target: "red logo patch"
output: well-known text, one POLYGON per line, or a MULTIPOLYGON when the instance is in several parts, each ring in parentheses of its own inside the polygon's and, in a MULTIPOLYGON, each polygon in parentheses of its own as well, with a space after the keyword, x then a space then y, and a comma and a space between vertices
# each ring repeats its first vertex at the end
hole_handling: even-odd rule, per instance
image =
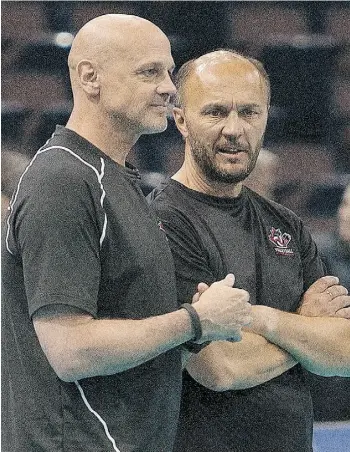
POLYGON ((277 229, 273 227, 270 230, 268 237, 271 243, 272 242, 275 246, 275 250, 276 254, 281 255, 286 255, 290 256, 294 255, 294 253, 292 249, 287 247, 289 246, 288 245, 291 240, 291 235, 287 233, 282 233, 280 229, 277 229))

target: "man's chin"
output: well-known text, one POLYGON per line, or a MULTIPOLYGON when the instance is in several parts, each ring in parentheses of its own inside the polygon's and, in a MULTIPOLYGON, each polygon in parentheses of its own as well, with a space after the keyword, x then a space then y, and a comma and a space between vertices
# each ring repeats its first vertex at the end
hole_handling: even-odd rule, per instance
POLYGON ((155 134, 163 132, 167 129, 168 123, 168 121, 166 117, 163 121, 154 122, 154 123, 145 127, 145 132, 144 130, 143 134, 155 134))
POLYGON ((215 180, 228 183, 238 183, 244 181, 248 177, 249 173, 245 165, 241 165, 241 168, 238 167, 234 168, 227 168, 219 167, 213 168, 212 174, 216 178, 212 180, 215 180))
POLYGON ((249 174, 246 170, 232 172, 215 169, 216 170, 211 170, 207 176, 214 182, 220 182, 230 184, 234 184, 242 182, 247 178, 249 174))

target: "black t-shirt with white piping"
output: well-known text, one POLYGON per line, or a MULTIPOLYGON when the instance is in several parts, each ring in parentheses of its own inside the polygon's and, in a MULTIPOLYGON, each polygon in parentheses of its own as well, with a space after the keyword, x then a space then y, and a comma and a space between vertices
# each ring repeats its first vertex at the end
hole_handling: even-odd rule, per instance
POLYGON ((36 337, 31 318, 38 309, 49 304, 64 304, 79 308, 97 318, 123 318, 140 319, 177 310, 176 289, 172 257, 164 234, 160 231, 139 187, 138 172, 133 168, 120 166, 90 143, 72 131, 58 126, 51 139, 36 154, 22 176, 13 197, 4 239, 2 272, 3 280, 3 365, 10 380, 6 403, 7 410, 5 428, 10 428, 11 444, 4 445, 4 449, 14 452, 105 452, 109 451, 132 452, 170 452, 174 438, 180 401, 181 383, 181 358, 179 349, 175 349, 137 367, 118 374, 84 379, 76 383, 65 383, 58 378, 48 363, 36 337))

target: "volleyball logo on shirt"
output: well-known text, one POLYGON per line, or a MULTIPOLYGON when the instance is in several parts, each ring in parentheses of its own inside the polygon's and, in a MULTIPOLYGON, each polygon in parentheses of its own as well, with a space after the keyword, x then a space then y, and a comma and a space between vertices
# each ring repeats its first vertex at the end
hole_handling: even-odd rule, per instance
POLYGON ((157 224, 160 230, 165 233, 166 240, 168 240, 167 235, 166 237, 166 232, 164 228, 163 224, 161 220, 158 220, 157 224))
POLYGON ((294 255, 294 253, 292 249, 287 247, 289 244, 291 240, 291 235, 287 233, 282 233, 280 229, 278 228, 271 227, 268 237, 271 243, 272 242, 275 246, 275 250, 276 254, 281 255, 286 255, 290 256, 294 255))

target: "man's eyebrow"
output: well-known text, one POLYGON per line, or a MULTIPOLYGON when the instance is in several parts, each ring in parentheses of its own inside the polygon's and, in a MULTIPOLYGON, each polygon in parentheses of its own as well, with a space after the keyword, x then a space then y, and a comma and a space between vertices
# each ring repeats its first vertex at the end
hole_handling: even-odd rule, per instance
POLYGON ((253 103, 246 103, 242 104, 239 104, 238 107, 241 108, 262 108, 262 105, 261 104, 253 103))
POLYGON ((227 111, 228 109, 228 107, 224 105, 219 103, 213 102, 214 103, 210 103, 203 106, 201 110, 202 111, 204 112, 207 111, 214 109, 218 109, 223 111, 227 111))
MULTIPOLYGON (((140 69, 146 68, 152 66, 152 67, 156 67, 158 69, 167 67, 168 66, 161 61, 147 61, 149 62, 145 62, 140 65, 139 68, 140 69)), ((169 72, 173 72, 175 68, 175 64, 173 64, 167 69, 169 72)))

